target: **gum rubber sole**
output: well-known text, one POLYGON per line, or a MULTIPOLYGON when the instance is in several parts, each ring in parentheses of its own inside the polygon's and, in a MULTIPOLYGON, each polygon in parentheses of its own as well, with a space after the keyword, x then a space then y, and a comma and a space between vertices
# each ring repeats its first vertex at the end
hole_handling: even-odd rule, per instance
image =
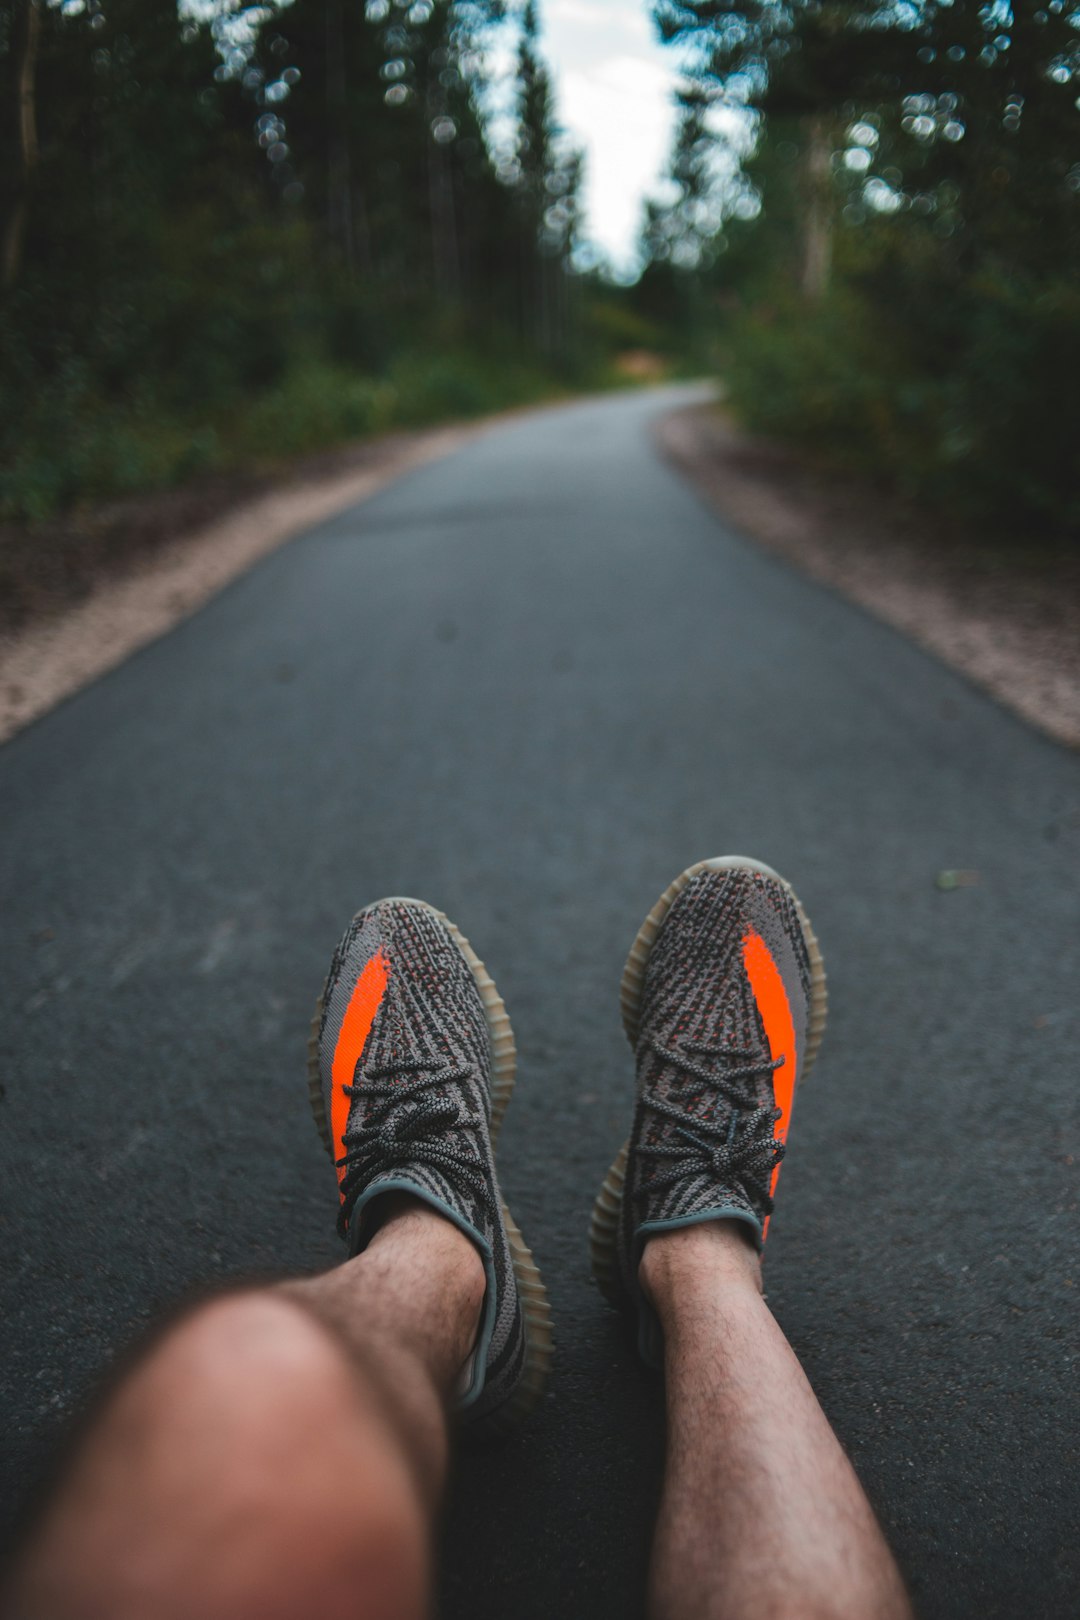
MULTIPOLYGON (((550 1306, 538 1268, 505 1202, 499 1199, 524 1318, 527 1354, 522 1375, 511 1396, 500 1406, 470 1426, 471 1433, 495 1434, 511 1432, 539 1402, 547 1380, 554 1351, 550 1306)), ((442 912, 424 900, 393 895, 374 904, 397 903, 427 911, 441 922, 460 949, 480 994, 488 1030, 491 1053, 491 1141, 493 1156, 515 1081, 516 1046, 507 1010, 488 971, 458 927, 442 912)), ((318 1052, 325 996, 320 992, 310 1027, 307 1059, 309 1100, 319 1136, 332 1161, 336 1158, 325 1109, 318 1052)))
MULTIPOLYGON (((822 953, 808 917, 792 886, 767 864, 748 857, 726 856, 706 859, 690 866, 671 883, 646 917, 632 945, 623 971, 620 992, 623 1026, 632 1048, 636 1047, 645 972, 654 941, 675 899, 695 876, 706 870, 719 871, 750 870, 775 879, 783 885, 794 904, 810 960, 811 982, 806 1046, 800 1085, 804 1082, 816 1061, 827 1019, 828 994, 822 953)), ((595 1202, 590 1225, 589 1247, 592 1273, 605 1299, 618 1307, 626 1297, 618 1266, 618 1237, 630 1139, 626 1140, 609 1170, 595 1202)))

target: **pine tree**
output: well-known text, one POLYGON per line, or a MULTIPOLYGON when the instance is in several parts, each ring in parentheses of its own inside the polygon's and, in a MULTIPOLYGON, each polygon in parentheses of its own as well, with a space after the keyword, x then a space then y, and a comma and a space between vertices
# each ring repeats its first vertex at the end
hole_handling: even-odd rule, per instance
POLYGON ((521 302, 521 322, 525 333, 549 356, 565 351, 569 342, 571 300, 568 279, 580 216, 580 192, 583 180, 583 156, 563 138, 558 123, 552 78, 539 46, 540 23, 536 0, 527 0, 522 17, 517 63, 517 136, 514 155, 516 200, 518 205, 521 302))
POLYGON ((38 0, 25 0, 12 20, 11 43, 15 67, 13 76, 14 130, 10 132, 14 138, 18 155, 10 183, 5 214, 2 257, 2 285, 8 291, 17 283, 21 269, 27 216, 38 158, 37 123, 37 64, 41 15, 38 0))
POLYGON ((700 81, 759 116, 759 147, 749 167, 765 197, 762 217, 732 233, 721 272, 762 318, 731 328, 744 408, 758 427, 784 426, 829 450, 896 473, 908 489, 925 488, 981 511, 1039 513, 1080 525, 1078 444, 1062 406, 1080 369, 1080 307, 1072 268, 1080 258, 1080 121, 1075 93, 1080 71, 1080 0, 1022 6, 1003 0, 914 0, 888 7, 875 0, 752 0, 656 0, 663 35, 691 47, 700 81), (769 369, 769 389, 754 389, 751 357, 769 369))

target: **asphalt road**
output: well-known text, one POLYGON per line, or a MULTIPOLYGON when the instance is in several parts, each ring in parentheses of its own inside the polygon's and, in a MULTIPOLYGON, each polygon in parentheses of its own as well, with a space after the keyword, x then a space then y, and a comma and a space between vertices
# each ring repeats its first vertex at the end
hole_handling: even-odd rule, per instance
POLYGON ((539 1418, 504 1448, 459 1459, 446 1523, 441 1605, 446 1620, 624 1620, 637 1614, 662 1454, 660 1392, 588 1280, 584 1232, 593 1195, 626 1123, 632 1074, 617 1015, 617 982, 630 938, 659 891, 693 858, 734 851, 762 856, 794 881, 821 936, 833 1008, 820 1062, 797 1107, 767 1262, 769 1297, 882 1516, 925 1617, 1068 1617, 1078 1613, 1076 1121, 1080 760, 1042 739, 894 633, 729 533, 653 454, 647 425, 677 392, 580 403, 512 421, 282 549, 178 629, 11 742, 1 753, 4 1032, 0 1152, 5 1524, 71 1408, 128 1335, 195 1284, 334 1261, 335 1184, 306 1109, 304 1053, 308 1015, 339 930, 356 905, 385 893, 418 893, 448 910, 485 958, 508 1002, 523 1060, 501 1150, 505 1190, 550 1286, 559 1344, 556 1374, 539 1418), (937 873, 975 870, 978 884, 942 892, 937 873))

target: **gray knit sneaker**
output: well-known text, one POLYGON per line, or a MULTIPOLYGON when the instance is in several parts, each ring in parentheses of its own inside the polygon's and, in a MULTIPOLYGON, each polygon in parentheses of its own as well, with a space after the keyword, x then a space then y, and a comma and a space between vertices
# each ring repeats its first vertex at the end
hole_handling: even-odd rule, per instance
POLYGON ((731 1219, 745 1224, 760 1248, 764 1243, 796 1086, 813 1064, 825 1027, 827 1004, 823 960, 808 919, 789 885, 769 867, 745 857, 713 858, 690 867, 666 890, 643 924, 629 955, 622 981, 623 1022, 637 1060, 637 1098, 630 1136, 608 1174, 594 1208, 590 1238, 593 1273, 609 1301, 637 1305, 641 1354, 652 1365, 662 1364, 660 1327, 637 1282, 638 1262, 649 1235, 712 1220, 731 1219))
POLYGON ((309 1045, 309 1090, 317 1127, 338 1171, 340 1200, 339 1229, 354 1256, 371 1237, 373 1200, 392 1191, 410 1192, 443 1214, 475 1242, 485 1265, 487 1287, 480 1331, 458 1404, 468 1421, 492 1430, 510 1429, 534 1405, 542 1390, 552 1355, 549 1306, 539 1272, 499 1194, 493 1157, 498 1130, 513 1086, 516 1050, 505 1006, 483 965, 451 921, 423 901, 393 897, 359 911, 336 950, 314 1017, 309 1045))

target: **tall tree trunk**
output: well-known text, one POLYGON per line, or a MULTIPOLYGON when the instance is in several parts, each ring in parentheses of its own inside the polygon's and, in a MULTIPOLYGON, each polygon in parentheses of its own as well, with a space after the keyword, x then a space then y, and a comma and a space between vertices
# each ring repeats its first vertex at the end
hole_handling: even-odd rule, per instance
POLYGON ((442 301, 452 304, 459 300, 460 274, 457 223, 453 184, 452 161, 448 147, 438 144, 429 133, 428 147, 429 210, 431 227, 432 261, 437 295, 442 301))
POLYGON ((330 236, 339 246, 349 273, 353 274, 355 257, 351 181, 351 165, 347 121, 347 93, 344 25, 342 0, 327 0, 326 17, 326 83, 328 122, 327 179, 327 217, 330 236))
POLYGON ((804 297, 811 302, 819 302, 827 291, 831 270, 833 220, 830 178, 830 145, 826 120, 820 116, 813 116, 806 121, 805 181, 802 250, 800 270, 800 286, 804 297))
POLYGON ((23 34, 16 89, 20 160, 21 169, 18 190, 6 227, 3 249, 3 285, 7 291, 16 284, 21 270, 26 224, 33 178, 38 156, 36 120, 36 71, 40 26, 38 0, 25 0, 23 12, 23 34))
POLYGON ((357 188, 354 197, 356 222, 355 233, 356 251, 361 278, 368 283, 373 283, 376 278, 375 256, 365 191, 361 188, 357 188))

